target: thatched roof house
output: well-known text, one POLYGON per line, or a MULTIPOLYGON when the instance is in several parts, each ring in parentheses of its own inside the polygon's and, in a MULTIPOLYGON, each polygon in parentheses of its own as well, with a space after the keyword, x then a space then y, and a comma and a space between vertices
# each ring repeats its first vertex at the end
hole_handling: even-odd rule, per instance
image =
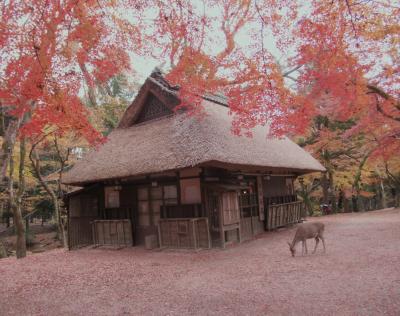
MULTIPOLYGON (((278 200, 282 202, 295 200, 292 183, 293 179, 301 174, 317 171, 324 171, 324 167, 308 153, 287 138, 277 139, 268 138, 267 127, 260 126, 254 129, 252 138, 235 136, 231 131, 231 117, 224 97, 217 95, 205 96, 202 104, 207 115, 203 118, 189 117, 183 112, 172 111, 179 102, 177 95, 177 88, 170 85, 159 72, 155 72, 146 81, 133 102, 126 111, 118 127, 110 134, 106 143, 90 152, 65 175, 64 182, 73 185, 83 186, 87 188, 97 185, 105 188, 112 185, 117 186, 119 191, 124 190, 123 184, 132 186, 131 194, 136 196, 130 207, 140 209, 140 187, 147 185, 154 187, 161 187, 161 182, 176 183, 176 188, 167 190, 177 191, 175 211, 162 212, 173 207, 165 201, 153 211, 157 218, 138 226, 154 226, 164 218, 177 218, 171 213, 178 212, 182 218, 191 213, 191 218, 207 217, 211 220, 211 215, 207 208, 207 197, 212 196, 211 191, 217 193, 216 186, 227 192, 244 190, 245 194, 258 192, 257 203, 257 208, 264 208, 262 196, 270 198, 292 194, 294 198, 278 200), (262 181, 269 181, 270 193, 262 189, 262 181), (183 197, 189 193, 198 197, 193 199, 191 204, 183 197), (185 193, 187 186, 185 179, 193 179, 190 190, 185 193), (189 208, 193 211, 182 211, 189 208), (204 193, 210 189, 209 195, 204 193)), ((103 219, 107 219, 107 207, 97 202, 105 210, 96 212, 103 219)), ((130 219, 140 216, 140 211, 133 210, 130 219)), ((263 209, 259 215, 258 220, 264 219, 263 209)), ((227 235, 223 237, 223 243, 231 238, 227 235)), ((160 194, 164 196, 167 189, 162 189, 160 194)), ((220 231, 224 232, 224 224, 221 223, 220 231)), ((107 198, 103 192, 100 199, 107 198)), ((120 193, 118 200, 123 199, 120 193)))
POLYGON ((201 119, 194 117, 189 117, 184 113, 174 115, 172 111, 177 102, 166 103, 170 113, 155 120, 140 122, 140 113, 146 103, 146 96, 150 93, 154 93, 158 96, 161 91, 176 95, 174 91, 168 90, 156 80, 150 77, 140 91, 136 99, 127 110, 119 127, 110 134, 107 142, 97 150, 93 150, 74 166, 64 179, 65 183, 80 185, 108 179, 114 179, 156 173, 201 165, 218 166, 223 164, 239 171, 243 165, 258 171, 287 170, 300 174, 315 171, 323 171, 324 167, 308 153, 286 137, 279 139, 272 139, 267 137, 268 131, 266 127, 260 126, 254 129, 252 138, 235 136, 231 131, 232 118, 229 114, 228 107, 205 99, 202 104, 208 115, 201 119))

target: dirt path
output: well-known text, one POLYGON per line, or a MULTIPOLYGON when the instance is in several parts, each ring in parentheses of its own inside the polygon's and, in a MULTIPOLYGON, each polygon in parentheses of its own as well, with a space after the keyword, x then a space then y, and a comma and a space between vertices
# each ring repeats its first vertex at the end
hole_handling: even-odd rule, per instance
MULTIPOLYGON (((14 258, 0 260, 0 315, 220 315, 400 315, 400 210, 387 210, 356 214, 344 214, 315 219, 326 223, 327 253, 291 258, 286 242, 294 235, 294 228, 273 233, 266 233, 256 240, 227 250, 213 250, 196 253, 171 251, 147 251, 135 248, 121 251, 105 250, 81 250, 68 253, 58 250, 32 256, 18 262, 14 258)), ((310 250, 314 241, 309 241, 310 250)))

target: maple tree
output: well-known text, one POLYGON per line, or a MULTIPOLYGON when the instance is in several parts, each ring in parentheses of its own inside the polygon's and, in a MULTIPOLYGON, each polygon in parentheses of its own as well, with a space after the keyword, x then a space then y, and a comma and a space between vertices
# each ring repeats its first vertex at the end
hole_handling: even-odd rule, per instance
POLYGON ((167 61, 167 79, 180 86, 181 105, 188 108, 194 113, 201 113, 201 96, 208 92, 222 92, 227 96, 233 119, 232 129, 234 133, 251 135, 251 128, 259 124, 269 124, 271 135, 280 136, 286 133, 293 134, 304 133, 315 116, 324 115, 343 121, 356 117, 357 123, 348 134, 375 132, 379 145, 375 151, 385 149, 389 155, 399 150, 400 117, 399 84, 399 5, 394 1, 355 1, 351 0, 319 1, 315 0, 305 4, 301 1, 270 0, 211 1, 155 1, 159 16, 155 21, 156 31, 165 35, 150 43, 149 51, 158 43, 161 52, 152 52, 158 59, 167 61))
POLYGON ((398 94, 399 72, 399 13, 400 7, 389 1, 376 2, 372 1, 336 1, 331 3, 321 2, 314 2, 314 9, 309 19, 304 21, 298 31, 298 35, 303 37, 304 43, 300 45, 299 54, 296 58, 297 63, 313 66, 306 67, 299 78, 305 86, 312 87, 307 97, 318 105, 317 110, 336 119, 345 120, 350 118, 357 119, 357 123, 347 135, 357 134, 355 133, 374 134, 379 145, 377 151, 386 150, 389 155, 399 150, 400 112, 398 94), (321 98, 328 93, 330 101, 321 106, 321 98))
POLYGON ((99 137, 86 118, 87 113, 79 97, 79 92, 85 82, 90 102, 96 104, 95 87, 102 85, 114 75, 131 66, 128 53, 152 57, 167 62, 167 80, 180 85, 181 105, 192 109, 194 113, 201 112, 201 96, 208 92, 221 91, 227 95, 233 118, 233 132, 251 134, 251 128, 258 124, 269 124, 273 135, 304 132, 314 116, 321 114, 328 114, 344 120, 357 115, 359 120, 353 131, 380 128, 379 140, 385 148, 398 149, 399 108, 398 93, 398 42, 399 8, 393 1, 312 1, 305 6, 301 1, 275 0, 176 1, 166 0, 142 1, 13 1, 2 5, 1 55, 5 63, 0 96, 4 105, 13 108, 13 113, 32 111, 31 118, 22 130, 26 135, 39 134, 46 125, 53 124, 60 130, 73 129, 93 142, 99 137), (266 40, 273 37, 277 49, 282 53, 280 62, 266 40), (333 101, 322 106, 320 100, 328 92, 333 101), (295 80, 295 86, 288 85, 288 80, 295 80))
MULTIPOLYGON (((100 1, 10 1, 2 2, 0 9, 1 15, 0 38, 0 57, 2 61, 0 89, 0 99, 4 113, 14 120, 13 135, 17 129, 20 134, 30 138, 40 137, 45 129, 50 126, 59 134, 71 130, 84 137, 92 143, 100 139, 98 132, 92 127, 88 119, 88 113, 79 96, 84 83, 92 92, 95 85, 101 85, 115 74, 129 68, 128 51, 140 49, 139 20, 135 25, 128 23, 114 11, 117 5, 112 1, 106 1, 103 6, 100 1), (24 113, 29 113, 30 119, 22 124, 20 119, 24 113)), ((118 9, 128 6, 138 5, 137 1, 118 1, 118 9)), ((2 167, 9 156, 2 154, 2 167)))
MULTIPOLYGON (((125 7, 137 7, 136 12, 140 11, 139 1, 118 1, 118 5, 112 1, 75 1, 70 0, 62 1, 33 0, 31 1, 5 1, 0 4, 1 23, 0 28, 0 47, 1 73, 0 90, 1 112, 3 120, 3 143, 0 154, 1 182, 3 183, 6 176, 7 168, 12 160, 14 145, 18 136, 35 144, 50 133, 60 138, 64 133, 71 131, 93 143, 101 141, 101 136, 92 126, 88 118, 89 113, 83 104, 79 95, 84 83, 92 98, 95 85, 101 85, 117 73, 129 68, 128 51, 140 50, 139 28, 140 24, 139 18, 134 25, 129 23, 114 10, 121 10, 125 7)), ((18 243, 22 243, 23 229, 20 209, 16 206, 14 214, 17 229, 18 243)))

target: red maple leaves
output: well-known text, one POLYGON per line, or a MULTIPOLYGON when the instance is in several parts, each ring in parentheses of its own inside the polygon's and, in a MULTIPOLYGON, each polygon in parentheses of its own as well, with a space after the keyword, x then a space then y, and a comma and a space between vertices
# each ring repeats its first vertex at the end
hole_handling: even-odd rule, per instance
POLYGON ((50 125, 61 131, 72 130, 94 142, 98 135, 92 127, 81 98, 84 88, 90 90, 123 71, 138 67, 130 64, 132 55, 150 56, 166 63, 167 78, 171 83, 180 85, 181 106, 189 108, 191 113, 201 113, 201 96, 207 93, 222 93, 227 96, 233 119, 232 129, 236 133, 251 134, 251 129, 257 124, 268 124, 273 135, 305 132, 314 116, 322 113, 344 121, 352 117, 358 122, 353 133, 374 131, 378 141, 387 148, 398 149, 400 128, 398 40, 399 8, 387 3, 374 4, 369 2, 337 1, 312 1, 306 6, 300 1, 250 0, 204 0, 199 2, 162 0, 142 1, 66 1, 20 0, 1 4, 0 53, 3 63, 0 96, 3 105, 15 116, 30 112, 30 119, 22 131, 30 135, 38 134, 50 125), (277 48, 281 55, 278 61, 277 48))

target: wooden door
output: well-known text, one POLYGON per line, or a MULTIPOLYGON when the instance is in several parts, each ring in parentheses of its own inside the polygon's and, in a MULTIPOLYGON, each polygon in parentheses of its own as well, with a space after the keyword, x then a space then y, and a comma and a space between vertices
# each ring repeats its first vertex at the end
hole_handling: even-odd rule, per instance
POLYGON ((209 190, 208 192, 207 190, 207 196, 206 203, 210 234, 213 246, 219 246, 220 240, 220 220, 219 215, 220 217, 219 211, 220 213, 219 200, 219 195, 213 191, 209 190))
POLYGON ((241 242, 240 231, 240 210, 239 206, 238 193, 235 191, 230 191, 226 192, 222 192, 220 196, 221 203, 220 204, 220 236, 223 248, 228 243, 241 242))
POLYGON ((237 192, 233 191, 229 192, 223 192, 221 195, 222 206, 221 204, 222 211, 222 215, 223 225, 225 226, 234 224, 239 223, 240 219, 240 212, 238 200, 238 196, 237 192))

